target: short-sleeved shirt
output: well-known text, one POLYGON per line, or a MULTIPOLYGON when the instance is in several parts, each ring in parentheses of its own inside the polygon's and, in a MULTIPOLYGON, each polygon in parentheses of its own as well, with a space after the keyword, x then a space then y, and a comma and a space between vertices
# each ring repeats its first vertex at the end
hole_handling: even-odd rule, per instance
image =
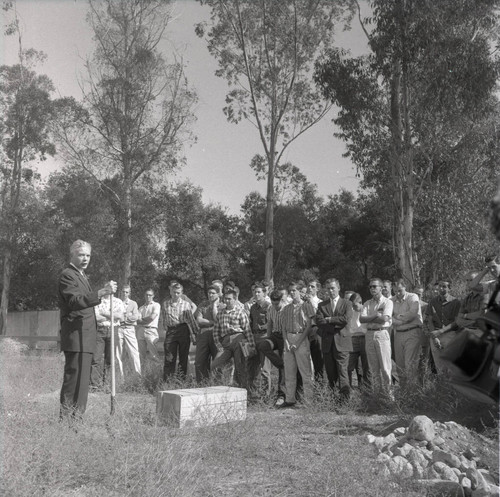
POLYGON ((123 319, 121 323, 122 326, 135 326, 136 322, 139 317, 138 304, 133 300, 129 299, 126 301, 122 301, 124 306, 124 315, 123 319))
POLYGON ((365 323, 367 330, 384 328, 382 329, 390 329, 392 322, 393 308, 393 304, 392 299, 382 296, 377 300, 373 298, 369 300, 365 303, 361 312, 361 316, 365 317, 373 314, 377 312, 381 311, 383 316, 389 316, 389 320, 383 323, 365 323))
POLYGON ((161 307, 159 303, 154 301, 148 304, 145 304, 139 308, 139 312, 141 319, 152 316, 154 313, 157 316, 149 323, 141 326, 148 328, 158 328, 159 316, 160 318, 161 307))
POLYGON ((394 296, 390 299, 393 301, 393 317, 397 319, 400 317, 404 318, 410 314, 416 314, 411 321, 405 321, 404 323, 396 325, 393 321, 393 328, 397 331, 403 331, 422 326, 423 323, 419 299, 417 294, 405 292, 405 295, 401 298, 394 296))
MULTIPOLYGON (((209 302, 211 301, 207 300, 200 303, 194 315, 195 319, 201 316, 201 317, 214 323, 215 323, 216 317, 225 307, 225 304, 224 304, 218 300, 214 302, 209 302)), ((213 330, 213 326, 203 326, 199 325, 204 331, 213 330)))

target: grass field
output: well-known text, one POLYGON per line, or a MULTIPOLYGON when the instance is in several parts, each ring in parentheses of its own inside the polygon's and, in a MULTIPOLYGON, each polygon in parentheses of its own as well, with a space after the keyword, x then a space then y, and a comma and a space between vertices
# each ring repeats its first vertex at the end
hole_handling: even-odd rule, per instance
MULTIPOLYGON (((159 424, 156 419, 154 390, 160 385, 157 373, 150 372, 144 382, 133 382, 119 385, 116 400, 116 413, 110 417, 110 395, 91 394, 84 422, 75 429, 58 421, 58 399, 63 367, 63 355, 48 352, 37 354, 3 348, 0 355, 2 427, 1 436, 2 455, 0 494, 6 496, 159 496, 186 497, 288 496, 292 497, 361 496, 418 496, 426 494, 416 482, 383 476, 375 460, 375 449, 366 443, 366 433, 386 434, 398 426, 407 425, 413 415, 428 414, 435 420, 453 420, 474 426, 490 438, 497 436, 496 412, 470 405, 460 400, 449 387, 432 385, 426 390, 408 395, 404 403, 385 404, 378 399, 356 393, 348 406, 337 408, 326 389, 319 391, 317 400, 312 407, 278 411, 264 401, 249 406, 247 421, 205 428, 182 430, 159 424)), ((498 466, 498 454, 490 455, 492 464, 498 466)))

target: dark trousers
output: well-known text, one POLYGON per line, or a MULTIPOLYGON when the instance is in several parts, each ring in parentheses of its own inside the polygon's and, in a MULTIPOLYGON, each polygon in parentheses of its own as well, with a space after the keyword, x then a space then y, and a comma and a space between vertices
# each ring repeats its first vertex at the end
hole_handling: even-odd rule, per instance
POLYGON ((195 364, 196 381, 200 383, 208 379, 210 375, 210 367, 211 361, 217 356, 217 350, 213 336, 213 329, 202 331, 197 335, 196 345, 195 364))
MULTIPOLYGON (((273 344, 273 350, 278 351, 279 357, 283 360, 284 341, 281 333, 272 333, 271 337, 269 337, 273 344)), ((285 398, 286 394, 285 385, 285 381, 284 368, 280 367, 278 370, 278 383, 277 396, 285 398)))
POLYGON ((212 361, 211 369, 216 372, 222 368, 233 358, 235 370, 234 375, 235 381, 238 386, 245 389, 247 386, 245 359, 239 343, 245 338, 242 332, 237 334, 223 336, 222 342, 223 352, 212 361))
POLYGON ((349 352, 339 351, 336 346, 333 339, 329 350, 323 352, 325 368, 329 383, 330 388, 334 391, 337 386, 342 397, 349 398, 350 394, 350 387, 348 377, 348 372, 349 352))
POLYGON ((259 370, 263 366, 266 356, 272 364, 280 370, 282 370, 284 365, 282 357, 274 352, 274 344, 272 339, 265 336, 254 336, 255 340, 257 352, 257 355, 254 356, 247 359, 247 371, 249 386, 250 390, 255 388, 255 383, 259 370))
POLYGON ((391 356, 392 369, 391 367, 391 380, 393 385, 395 385, 399 384, 399 376, 397 370, 397 366, 395 360, 395 342, 394 344, 395 336, 395 331, 391 326, 390 333, 391 356))
POLYGON ((349 383, 352 387, 352 375, 353 371, 356 371, 358 386, 364 385, 365 386, 369 386, 371 382, 371 375, 369 369, 365 345, 365 335, 356 335, 352 337, 353 351, 349 353, 348 371, 349 383), (359 360, 361 360, 362 372, 359 371, 359 360))
POLYGON ((111 364, 111 338, 109 329, 98 328, 97 332, 96 351, 93 356, 91 371, 91 385, 94 387, 101 387, 104 385, 107 371, 111 364))
POLYGON ((425 372, 429 371, 433 374, 437 374, 437 371, 431 351, 430 340, 429 336, 424 335, 422 339, 422 348, 421 355, 419 363, 419 367, 420 377, 423 379, 425 376, 425 372))
POLYGON ((321 382, 323 378, 324 361, 323 354, 321 350, 321 346, 320 341, 317 337, 313 337, 310 341, 310 350, 311 358, 313 363, 314 371, 314 377, 316 382, 321 382))
POLYGON ((187 375, 188 362, 190 345, 190 333, 188 325, 184 323, 180 324, 180 325, 168 328, 164 344, 164 353, 165 353, 163 377, 164 381, 170 376, 175 375, 177 359, 178 357, 178 365, 179 373, 182 377, 187 375))
POLYGON ((89 389, 91 366, 93 353, 71 352, 65 351, 65 364, 64 369, 63 382, 60 394, 60 417, 72 416, 75 417, 83 415, 86 409, 89 389))

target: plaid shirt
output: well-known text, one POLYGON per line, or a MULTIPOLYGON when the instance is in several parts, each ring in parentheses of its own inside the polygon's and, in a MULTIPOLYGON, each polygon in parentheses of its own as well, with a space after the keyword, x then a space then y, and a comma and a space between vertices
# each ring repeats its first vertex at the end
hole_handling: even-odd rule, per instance
MULTIPOLYGON (((119 313, 123 314, 125 312, 125 308, 123 302, 119 298, 112 296, 113 308, 113 314, 114 312, 113 320, 116 327, 120 324, 120 318, 116 316, 119 313)), ((100 304, 94 308, 96 315, 104 316, 105 313, 109 314, 111 305, 110 306, 111 301, 109 297, 102 299, 100 304)), ((98 326, 102 328, 110 328, 111 324, 110 318, 106 318, 104 321, 98 322, 98 326)))
POLYGON ((166 299, 161 306, 161 318, 166 335, 170 334, 168 328, 180 325, 181 324, 187 324, 190 330, 190 333, 194 342, 197 333, 199 332, 199 328, 194 318, 190 303, 185 300, 181 299, 176 303, 172 302, 172 299, 166 299))
POLYGON ((251 346, 255 347, 255 341, 249 325, 249 320, 247 315, 242 307, 236 307, 230 310, 226 308, 218 314, 215 324, 213 334, 215 343, 219 351, 223 350, 222 343, 222 339, 227 335, 235 334, 230 328, 235 329, 243 333, 244 333, 245 339, 251 346))

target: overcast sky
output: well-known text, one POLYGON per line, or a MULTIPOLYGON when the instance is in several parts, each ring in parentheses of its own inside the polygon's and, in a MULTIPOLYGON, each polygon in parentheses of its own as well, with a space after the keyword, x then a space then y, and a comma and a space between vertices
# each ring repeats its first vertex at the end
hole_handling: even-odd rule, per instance
MULTIPOLYGON (((249 166, 251 158, 257 153, 263 154, 262 146, 255 128, 244 121, 237 125, 228 123, 222 111, 227 88, 226 81, 215 76, 216 62, 209 54, 204 41, 194 35, 194 24, 208 18, 209 10, 193 0, 180 0, 175 3, 175 19, 169 26, 166 39, 160 49, 168 56, 174 48, 183 55, 189 82, 196 89, 199 99, 196 111, 197 121, 194 127, 197 142, 184 150, 188 164, 175 176, 177 180, 187 179, 203 188, 204 201, 218 203, 228 208, 230 213, 238 213, 245 196, 254 189, 265 194, 265 183, 258 181, 249 166)), ((78 80, 84 74, 83 61, 93 50, 92 34, 85 20, 87 5, 85 0, 17 0, 17 7, 22 29, 23 47, 41 50, 47 54, 47 61, 37 69, 51 78, 56 88, 56 97, 73 96, 78 100, 81 96, 78 80)), ((335 194, 341 187, 353 191, 357 189, 358 181, 355 177, 355 169, 349 160, 342 157, 345 145, 334 137, 333 113, 292 143, 284 158, 300 168, 310 181, 317 184, 321 195, 335 194)), ((338 33, 336 42, 358 54, 366 50, 366 42, 355 19, 352 30, 338 33)), ((16 64, 17 37, 3 37, 2 50, 4 64, 16 64)), ((61 166, 55 159, 39 165, 38 169, 43 175, 61 166)))

